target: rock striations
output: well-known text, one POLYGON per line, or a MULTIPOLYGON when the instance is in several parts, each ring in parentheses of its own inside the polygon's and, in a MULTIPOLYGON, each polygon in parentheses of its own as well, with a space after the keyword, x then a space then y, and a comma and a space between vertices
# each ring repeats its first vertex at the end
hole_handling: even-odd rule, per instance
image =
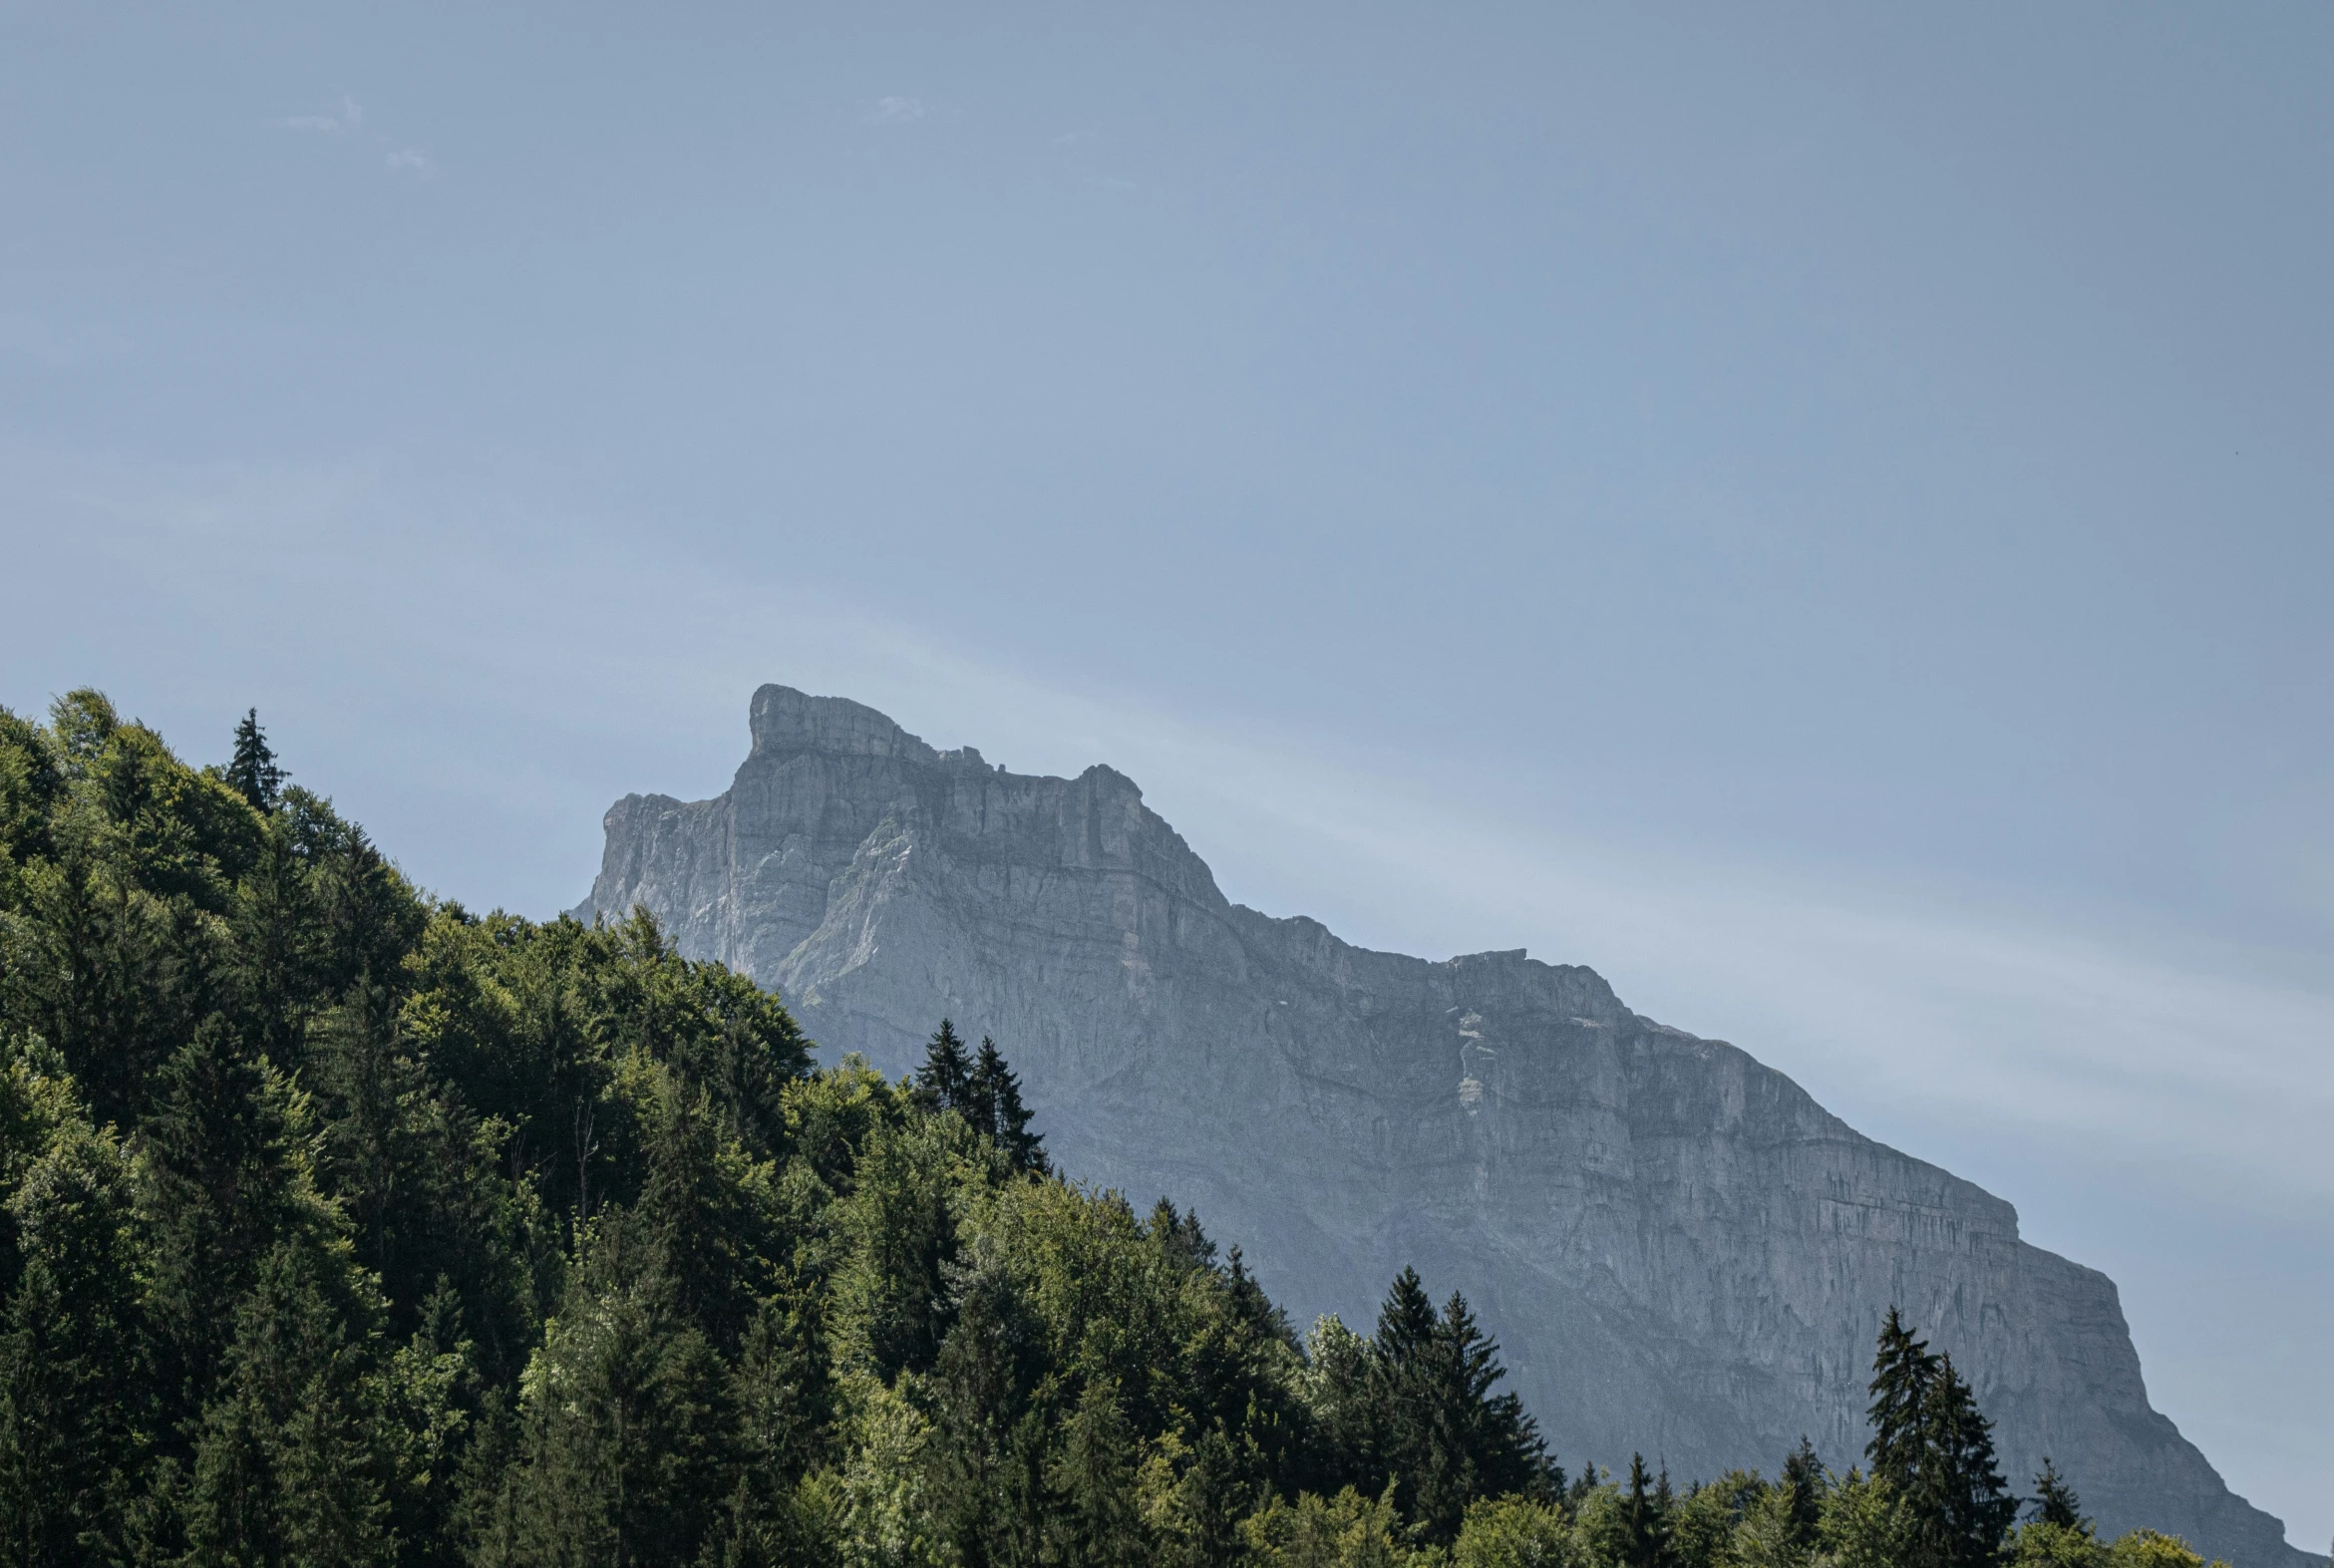
POLYGON ((1164 1192, 1194 1206, 1301 1322, 1329 1310, 1366 1325, 1392 1273, 1413 1262, 1437 1291, 1463 1290, 1500 1341, 1517 1387, 1567 1463, 1623 1464, 1638 1449, 1682 1477, 1777 1462, 1804 1431, 1836 1468, 1860 1458, 1868 1359, 1881 1314, 1893 1302, 1957 1360, 1994 1416, 2014 1486, 2051 1454, 2106 1525, 2172 1529, 2244 1568, 2299 1568, 2277 1522, 2230 1493, 2206 1460, 2150 1403, 2112 1281, 2021 1240, 2012 1206, 1936 1167, 1861 1136, 1745 1052, 1640 1018, 1592 971, 1495 951, 1438 962, 1353 948, 1308 918, 1275 919, 1226 901, 1203 863, 1123 775, 1098 765, 1074 780, 1012 776, 969 750, 939 753, 866 706, 766 685, 752 700, 752 752, 727 794, 702 802, 631 794, 608 811, 604 864, 581 917, 649 908, 692 956, 720 958, 783 992, 828 1057, 853 1050, 896 1075, 945 1013, 969 1036, 994 1035, 1027 1082, 1051 1150, 1067 1172, 1146 1202, 1164 1192))

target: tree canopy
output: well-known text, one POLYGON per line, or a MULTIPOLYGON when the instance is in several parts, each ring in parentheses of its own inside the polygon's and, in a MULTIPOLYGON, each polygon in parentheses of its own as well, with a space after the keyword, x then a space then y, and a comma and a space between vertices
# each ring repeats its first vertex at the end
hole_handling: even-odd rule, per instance
POLYGON ((1368 1336, 1327 1317, 1300 1338, 1242 1261, 1167 1197, 1146 1211, 1054 1172, 1004 1050, 940 1023, 919 1072, 895 1084, 853 1058, 822 1070, 781 1000, 720 965, 685 959, 646 913, 594 926, 473 911, 423 894, 328 799, 290 784, 249 712, 223 768, 193 769, 95 692, 75 692, 39 724, 0 710, 0 1546, 15 1564, 817 1565, 1654 1565, 2042 1562, 2121 1567, 2195 1560, 2163 1536, 2101 1544, 2055 1470, 2045 1470, 2040 1518, 2018 1530, 1969 1387, 1890 1315, 1875 1374, 1871 1473, 1832 1474, 1803 1442, 1772 1484, 1744 1471, 1678 1491, 1634 1458, 1626 1480, 1557 1466, 1466 1300, 1399 1273, 1368 1336))

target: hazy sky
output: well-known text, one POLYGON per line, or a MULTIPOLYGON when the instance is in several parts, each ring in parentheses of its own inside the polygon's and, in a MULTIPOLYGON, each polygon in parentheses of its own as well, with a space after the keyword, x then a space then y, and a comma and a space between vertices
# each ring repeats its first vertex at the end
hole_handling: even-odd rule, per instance
POLYGON ((2158 1404, 2303 1545, 2334 1537, 2334 8, 2282 6, 1400 7, 206 7, 0 4, 0 701, 23 711, 89 682, 207 762, 254 703, 298 780, 329 792, 438 892, 546 915, 588 888, 606 802, 627 790, 715 793, 744 753, 747 697, 765 679, 873 702, 922 735, 1028 772, 1122 767, 1245 902, 1430 956, 1508 945, 1597 967, 1642 1012, 1750 1048, 1862 1128, 2014 1200, 2030 1237, 2117 1277, 2158 1404))

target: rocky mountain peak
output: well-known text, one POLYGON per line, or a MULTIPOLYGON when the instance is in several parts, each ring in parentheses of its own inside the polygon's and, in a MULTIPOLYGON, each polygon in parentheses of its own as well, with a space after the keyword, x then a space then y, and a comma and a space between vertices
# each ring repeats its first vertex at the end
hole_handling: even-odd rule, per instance
POLYGON ((1463 1290, 1498 1339, 1520 1392, 1569 1466, 1658 1453, 1682 1476, 1775 1465, 1804 1432, 1835 1469, 1859 1462, 1872 1336, 1892 1305, 1964 1370, 1992 1417, 2014 1486, 2051 1456, 2106 1525, 2167 1528, 2243 1568, 2303 1568, 2277 1522, 2230 1494, 2205 1458, 2152 1407, 2112 1281, 2022 1240, 2011 1205, 1947 1171, 1863 1137, 1748 1053, 1635 1015, 1593 971, 1502 950, 1436 962, 1353 947, 1313 919, 1268 917, 1224 900, 1207 867, 1122 774, 1097 764, 1073 780, 1012 775, 966 750, 940 754, 870 707, 768 685, 752 701, 753 750, 724 795, 697 803, 633 794, 610 808, 602 869, 579 917, 650 908, 691 956, 722 959, 783 993, 829 1060, 854 1050, 891 1074, 907 1071, 943 1015, 969 1037, 994 1035, 1021 1074, 1056 1161, 1075 1178, 1195 1207, 1301 1321, 1330 1310, 1365 1324, 1395 1270, 1415 1264, 1438 1291, 1463 1290))
POLYGON ((894 758, 924 764, 936 762, 940 754, 880 712, 848 699, 813 696, 784 685, 766 684, 755 692, 750 710, 753 753, 758 757, 806 751, 840 756, 894 758))

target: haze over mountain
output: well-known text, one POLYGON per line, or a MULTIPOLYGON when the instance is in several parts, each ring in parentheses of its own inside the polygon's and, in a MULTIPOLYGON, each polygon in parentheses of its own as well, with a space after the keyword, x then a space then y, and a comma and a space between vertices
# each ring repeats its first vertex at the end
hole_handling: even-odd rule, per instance
POLYGON ((1594 972, 1499 951, 1435 962, 1354 948, 1308 918, 1274 919, 1224 900, 1206 866, 1122 775, 1098 765, 1074 780, 1016 777, 968 749, 939 753, 865 706, 765 685, 752 702, 753 749, 727 793, 706 801, 630 794, 608 811, 603 866, 579 917, 651 909, 690 955, 720 959, 780 989, 829 1056, 855 1050, 894 1075, 910 1066, 939 1016, 998 1039, 1021 1067, 1064 1169, 1142 1200, 1181 1192, 1293 1310, 1361 1316, 1389 1273, 1409 1262, 1464 1290, 1503 1344, 1520 1389, 1564 1455, 1611 1464, 1642 1448, 1683 1476, 1775 1461, 1803 1431, 1841 1469, 1858 1457, 1871 1337, 1895 1304, 1969 1373, 2017 1476, 2054 1457, 2109 1525, 2171 1528, 2245 1568, 2307 1561, 2151 1406, 2112 1281, 2020 1239, 2011 1205, 1936 1167, 1861 1136, 1748 1054, 1635 1015, 1594 972))

